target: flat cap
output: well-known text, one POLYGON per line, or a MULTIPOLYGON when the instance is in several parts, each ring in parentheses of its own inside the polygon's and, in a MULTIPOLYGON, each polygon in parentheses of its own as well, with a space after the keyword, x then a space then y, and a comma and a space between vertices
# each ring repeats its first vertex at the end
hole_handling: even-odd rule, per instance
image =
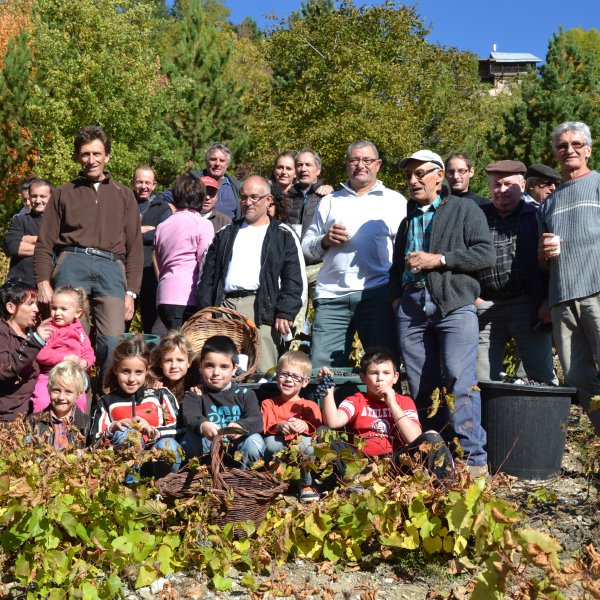
POLYGON ((437 164, 440 168, 444 169, 444 163, 439 155, 429 150, 419 150, 411 155, 403 158, 399 161, 398 165, 399 169, 405 168, 407 164, 410 160, 417 160, 423 162, 431 162, 437 164))
POLYGON ((488 164, 485 168, 485 172, 490 173, 519 174, 526 174, 527 169, 524 163, 520 161, 510 160, 502 160, 497 162, 488 164))
POLYGON ((558 182, 563 178, 560 173, 554 169, 546 165, 537 163, 529 166, 527 170, 526 177, 529 178, 533 178, 552 179, 558 182))

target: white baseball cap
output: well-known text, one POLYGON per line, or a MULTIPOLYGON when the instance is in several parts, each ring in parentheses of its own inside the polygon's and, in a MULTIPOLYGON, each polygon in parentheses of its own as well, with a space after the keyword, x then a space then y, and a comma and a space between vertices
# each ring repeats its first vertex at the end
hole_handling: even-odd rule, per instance
POLYGON ((431 162, 438 165, 442 170, 444 167, 444 163, 439 155, 429 150, 420 150, 407 157, 401 159, 398 164, 399 169, 405 168, 407 164, 410 160, 415 160, 423 162, 431 162))

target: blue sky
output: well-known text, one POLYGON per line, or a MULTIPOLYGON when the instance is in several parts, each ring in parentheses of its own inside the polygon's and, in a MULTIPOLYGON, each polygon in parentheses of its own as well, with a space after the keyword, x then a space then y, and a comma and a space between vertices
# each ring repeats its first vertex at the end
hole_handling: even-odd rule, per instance
MULTIPOLYGON (((432 28, 430 36, 431 41, 474 52, 481 57, 488 57, 494 42, 500 52, 529 52, 544 60, 546 54, 548 42, 554 32, 562 25, 564 29, 579 27, 585 29, 600 28, 600 0, 580 0, 571 4, 564 0, 495 0, 415 0, 419 14, 432 28)), ((223 0, 231 12, 230 19, 233 23, 238 23, 248 16, 252 16, 262 28, 274 22, 264 17, 275 12, 278 17, 284 17, 301 6, 301 0, 223 0)), ((357 5, 378 3, 355 0, 357 5)))

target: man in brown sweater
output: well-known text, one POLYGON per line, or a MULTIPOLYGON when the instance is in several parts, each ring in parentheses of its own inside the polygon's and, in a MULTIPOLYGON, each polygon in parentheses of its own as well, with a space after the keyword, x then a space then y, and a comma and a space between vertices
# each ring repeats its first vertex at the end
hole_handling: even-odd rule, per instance
POLYGON ((110 158, 111 142, 102 129, 88 124, 77 133, 74 143, 74 158, 83 167, 78 177, 72 181, 57 188, 47 206, 34 253, 34 270, 39 300, 48 304, 51 300, 54 287, 69 285, 85 289, 89 297, 97 332, 96 356, 103 376, 112 361, 112 351, 124 331, 125 322, 133 317, 135 300, 140 288, 143 264, 143 251, 139 212, 134 194, 128 187, 112 179, 104 169, 110 158))

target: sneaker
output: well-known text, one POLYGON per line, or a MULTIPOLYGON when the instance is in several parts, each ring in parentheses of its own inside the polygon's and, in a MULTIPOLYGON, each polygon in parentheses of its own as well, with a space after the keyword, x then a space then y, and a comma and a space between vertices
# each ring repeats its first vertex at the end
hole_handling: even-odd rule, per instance
POLYGON ((488 478, 489 474, 488 465, 466 465, 473 480, 483 476, 488 478))
POLYGON ((320 497, 317 491, 313 487, 309 486, 305 486, 300 490, 299 498, 300 502, 307 503, 318 501, 320 497))

